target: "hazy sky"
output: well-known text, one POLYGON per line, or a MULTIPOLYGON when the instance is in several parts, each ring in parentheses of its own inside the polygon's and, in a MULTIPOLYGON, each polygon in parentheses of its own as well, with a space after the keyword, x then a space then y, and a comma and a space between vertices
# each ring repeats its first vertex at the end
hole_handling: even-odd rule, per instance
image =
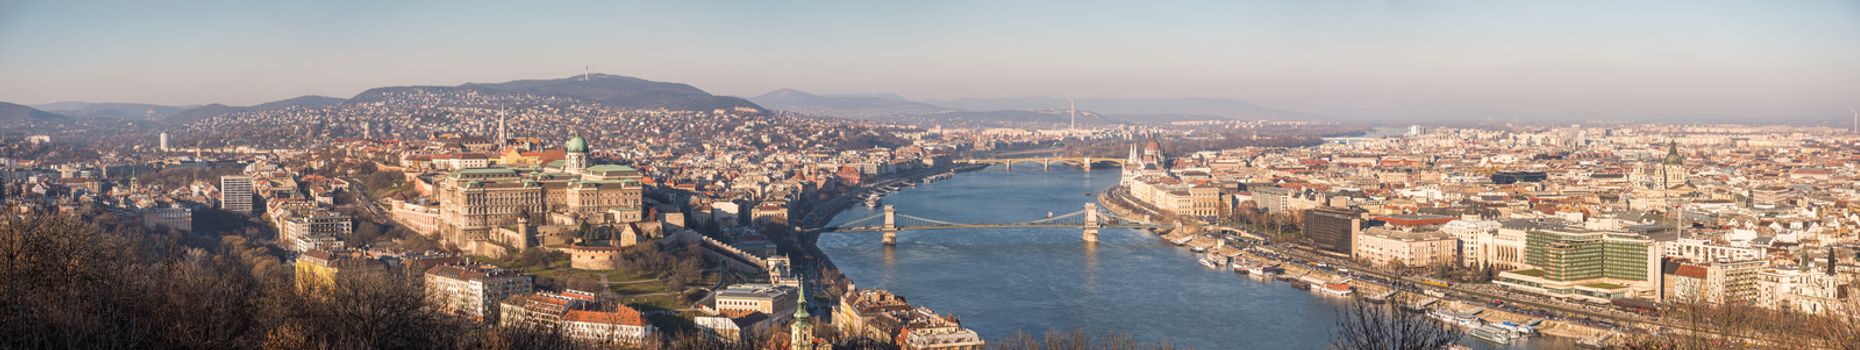
POLYGON ((913 98, 1040 96, 1121 97, 1228 97, 1310 113, 1384 112, 1397 105, 1445 105, 1515 113, 1597 117, 1652 115, 1845 115, 1845 105, 1860 105, 1860 1, 1303 1, 1261 2, 1210 1, 1080 2, 939 1, 743 2, 673 1, 632 3, 587 2, 335 1, 116 2, 0 0, 0 101, 32 104, 69 100, 199 104, 251 104, 308 94, 348 97, 369 87, 563 77, 581 73, 584 65, 600 72, 687 83, 720 94, 751 96, 784 86, 820 93, 894 92, 913 98))

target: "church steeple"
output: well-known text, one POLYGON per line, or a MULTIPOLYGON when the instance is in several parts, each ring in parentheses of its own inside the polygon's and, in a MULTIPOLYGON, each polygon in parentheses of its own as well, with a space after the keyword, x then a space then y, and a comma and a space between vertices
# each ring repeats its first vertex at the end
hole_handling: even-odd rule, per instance
POLYGON ((1667 165, 1682 165, 1684 159, 1677 150, 1676 141, 1669 141, 1669 149, 1663 163, 1667 165))
POLYGON ((798 320, 803 320, 807 319, 811 316, 807 311, 807 299, 805 295, 805 288, 803 287, 797 289, 797 310, 793 316, 798 320))
POLYGON ((791 325, 789 350, 815 349, 814 340, 814 331, 811 322, 811 316, 808 312, 807 301, 805 294, 805 285, 798 287, 796 309, 793 315, 794 320, 791 325))

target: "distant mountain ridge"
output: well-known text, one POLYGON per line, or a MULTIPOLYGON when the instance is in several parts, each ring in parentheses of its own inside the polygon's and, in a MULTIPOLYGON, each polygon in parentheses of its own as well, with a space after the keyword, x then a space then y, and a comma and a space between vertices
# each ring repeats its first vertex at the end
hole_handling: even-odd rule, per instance
POLYGON ((105 118, 139 120, 160 120, 179 112, 197 106, 170 106, 140 103, 96 102, 66 101, 34 105, 30 106, 43 111, 55 113, 76 118, 105 118))
MULTIPOLYGON (((1112 116, 1137 117, 1149 115, 1191 115, 1245 119, 1282 119, 1313 118, 1317 115, 1268 107, 1238 99, 1192 97, 1184 98, 1073 98, 1080 110, 1089 110, 1112 116)), ((1069 108, 1069 101, 1062 97, 1012 97, 1008 98, 965 98, 925 101, 929 103, 970 110, 1022 110, 1048 108, 1069 108)))
MULTIPOLYGON (((828 116, 895 121, 949 121, 973 123, 1071 123, 1071 116, 1066 113, 1072 106, 1066 98, 1058 97, 969 98, 918 101, 891 94, 846 94, 832 95, 814 94, 794 89, 778 89, 750 99, 771 108, 828 116)), ((1268 107, 1241 100, 1217 98, 1076 98, 1080 124, 1158 123, 1197 119, 1314 119, 1317 115, 1268 107)))
POLYGON ((749 99, 765 107, 804 113, 845 117, 859 117, 913 115, 953 111, 953 109, 910 100, 895 94, 859 94, 819 95, 793 89, 779 89, 749 99))

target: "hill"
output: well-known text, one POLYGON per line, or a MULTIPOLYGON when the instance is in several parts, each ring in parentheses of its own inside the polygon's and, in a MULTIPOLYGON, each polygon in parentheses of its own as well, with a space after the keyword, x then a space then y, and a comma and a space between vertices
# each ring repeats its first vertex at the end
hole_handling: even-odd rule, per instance
POLYGON ((47 112, 28 106, 4 102, 0 102, 0 122, 5 122, 9 123, 14 121, 29 122, 58 122, 69 121, 70 117, 58 114, 47 112))
POLYGON ((749 99, 765 107, 804 113, 839 117, 856 118, 926 114, 953 111, 953 109, 910 100, 894 94, 869 94, 819 95, 793 89, 779 89, 749 99))
POLYGON ((594 74, 559 79, 539 80, 520 80, 501 83, 468 83, 457 86, 411 86, 378 88, 365 91, 349 100, 359 102, 376 101, 390 93, 412 90, 421 90, 431 92, 473 92, 485 94, 515 93, 568 98, 620 107, 643 109, 704 110, 738 108, 749 108, 761 111, 762 107, 742 98, 714 95, 686 84, 652 81, 631 77, 603 74, 594 74))

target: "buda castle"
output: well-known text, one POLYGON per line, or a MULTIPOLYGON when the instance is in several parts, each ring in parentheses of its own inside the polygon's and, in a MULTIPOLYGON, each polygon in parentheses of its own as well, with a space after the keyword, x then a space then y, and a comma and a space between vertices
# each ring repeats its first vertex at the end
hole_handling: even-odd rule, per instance
POLYGON ((451 243, 467 251, 496 254, 498 246, 517 249, 537 245, 536 238, 529 228, 532 220, 547 220, 547 224, 564 226, 624 224, 643 220, 642 198, 644 187, 641 174, 634 168, 622 165, 590 164, 588 141, 578 136, 566 142, 564 159, 550 162, 536 168, 490 167, 457 169, 435 182, 434 198, 440 203, 439 218, 441 224, 438 230, 443 242, 451 243))

